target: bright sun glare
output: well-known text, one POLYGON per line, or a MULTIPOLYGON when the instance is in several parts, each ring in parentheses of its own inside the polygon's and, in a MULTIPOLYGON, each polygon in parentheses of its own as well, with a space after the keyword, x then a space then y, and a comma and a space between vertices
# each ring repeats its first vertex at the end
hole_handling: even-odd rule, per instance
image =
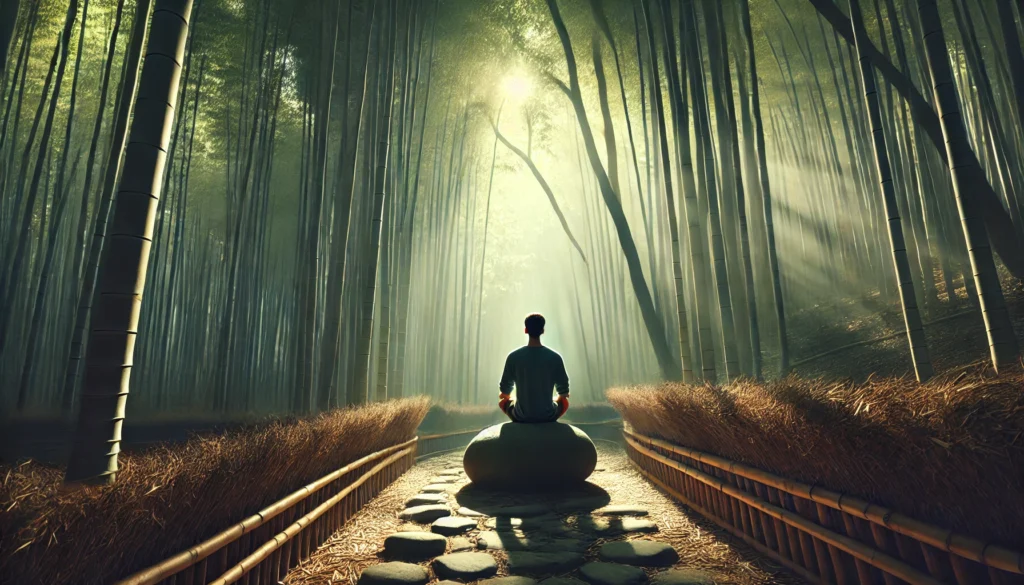
POLYGON ((522 100, 530 95, 532 88, 531 81, 523 75, 518 73, 507 75, 503 81, 503 90, 508 97, 515 100, 522 100))

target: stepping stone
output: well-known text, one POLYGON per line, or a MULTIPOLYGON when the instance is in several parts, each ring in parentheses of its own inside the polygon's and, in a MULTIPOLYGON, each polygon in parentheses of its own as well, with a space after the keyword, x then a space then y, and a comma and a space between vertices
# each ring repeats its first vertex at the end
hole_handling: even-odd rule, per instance
POLYGON ((587 585, 587 583, 573 577, 551 577, 540 581, 539 585, 587 585))
POLYGON ((485 517, 488 515, 481 512, 476 511, 466 507, 460 507, 457 511, 458 515, 469 517, 485 517))
POLYGON ((408 508, 399 513, 399 517, 404 520, 408 520, 419 523, 429 523, 439 518, 451 515, 451 510, 445 505, 422 505, 408 508))
POLYGON ((580 568, 580 573, 583 578, 592 585, 639 585, 647 581, 646 574, 640 569, 632 566, 602 562, 592 562, 584 565, 580 568))
POLYGON ((415 564, 400 562, 387 562, 369 567, 363 571, 358 580, 358 585, 425 585, 429 580, 429 574, 425 568, 415 564))
POLYGON ((672 569, 655 574, 651 580, 652 585, 714 585, 714 580, 706 573, 702 571, 691 569, 672 569))
POLYGON ((511 518, 507 517, 495 518, 492 517, 487 519, 484 523, 485 527, 494 529, 500 527, 503 529, 518 528, 522 525, 523 521, 521 518, 511 518))
POLYGON ((601 536, 609 536, 630 533, 648 533, 657 532, 658 528, 656 524, 650 520, 625 517, 612 519, 604 518, 582 517, 577 522, 577 528, 581 530, 594 533, 601 536))
POLYGON ((640 506, 626 504, 624 505, 610 505, 594 511, 592 515, 603 516, 647 516, 649 511, 645 508, 640 506))
POLYGON ((541 516, 525 518, 509 517, 502 516, 495 518, 488 518, 485 522, 485 526, 489 528, 498 528, 506 530, 512 528, 521 528, 524 530, 558 531, 563 528, 568 530, 569 528, 560 517, 554 516, 541 516))
POLYGON ((463 469, 460 467, 451 467, 445 469, 440 472, 441 475, 460 475, 464 473, 463 469))
POLYGON ((431 526, 432 532, 442 535, 451 536, 463 534, 477 528, 477 521, 469 518, 451 517, 442 517, 434 521, 431 526))
POLYGON ((463 585, 463 584, 456 581, 445 579, 446 580, 441 580, 437 581, 434 585, 463 585))
POLYGON ((455 476, 435 476, 429 480, 429 483, 434 484, 440 484, 453 483, 460 480, 460 478, 455 476))
POLYGON ((576 539, 526 536, 520 536, 507 532, 484 531, 477 536, 477 548, 491 550, 526 551, 542 549, 549 549, 565 551, 584 551, 587 547, 587 543, 576 539))
POLYGON ((582 554, 571 552, 524 552, 516 551, 508 553, 508 567, 511 572, 532 574, 555 573, 561 573, 573 570, 585 562, 582 554))
POLYGON ((606 543, 600 547, 599 558, 604 561, 640 566, 667 567, 674 565, 679 559, 678 553, 670 545, 660 542, 644 540, 634 540, 630 541, 619 541, 606 543))
POLYGON ((494 558, 487 553, 473 552, 459 552, 444 555, 436 558, 432 564, 435 574, 442 578, 465 581, 470 581, 493 576, 497 573, 498 568, 494 558))
POLYGON ((478 585, 537 585, 537 580, 528 577, 518 576, 507 576, 505 577, 499 577, 482 580, 478 582, 478 585))
POLYGON ((469 538, 458 536, 450 539, 450 552, 456 552, 469 551, 474 549, 475 545, 469 538))
POLYGON ((442 483, 432 483, 421 488, 421 491, 427 493, 453 493, 459 490, 458 486, 442 483))
POLYGON ((414 496, 405 502, 405 507, 410 507, 422 505, 443 504, 447 502, 447 496, 442 493, 422 493, 414 496))
POLYGON ((439 534, 419 531, 421 532, 398 532, 387 537, 384 542, 384 550, 387 555, 399 558, 421 560, 444 554, 447 544, 447 540, 439 534))

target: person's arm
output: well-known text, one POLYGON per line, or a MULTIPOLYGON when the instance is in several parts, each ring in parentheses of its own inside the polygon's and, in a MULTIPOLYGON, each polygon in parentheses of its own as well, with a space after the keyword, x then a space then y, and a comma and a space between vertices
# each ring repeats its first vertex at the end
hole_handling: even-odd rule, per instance
POLYGON ((499 385, 500 396, 505 396, 510 395, 514 384, 514 368, 511 353, 506 359, 506 361, 499 385))
POLYGON ((564 365, 563 359, 559 356, 558 356, 553 373, 553 380, 557 393, 561 396, 568 396, 570 391, 569 384, 569 380, 564 365))

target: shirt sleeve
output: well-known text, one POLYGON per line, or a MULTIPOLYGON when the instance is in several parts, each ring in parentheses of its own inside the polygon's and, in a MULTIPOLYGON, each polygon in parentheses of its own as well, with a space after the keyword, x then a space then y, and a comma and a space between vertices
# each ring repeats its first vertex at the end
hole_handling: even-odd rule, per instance
POLYGON ((558 356, 554 366, 553 377, 553 381, 558 394, 564 396, 569 394, 569 380, 564 365, 563 359, 559 356, 558 356))
POLYGON ((500 394, 510 394, 513 388, 514 380, 514 370, 511 353, 506 359, 506 361, 499 385, 500 394))

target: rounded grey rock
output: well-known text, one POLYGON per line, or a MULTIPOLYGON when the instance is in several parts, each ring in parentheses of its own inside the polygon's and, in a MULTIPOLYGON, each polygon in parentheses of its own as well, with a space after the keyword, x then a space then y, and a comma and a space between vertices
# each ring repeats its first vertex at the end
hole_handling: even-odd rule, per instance
POLYGON ((603 516, 647 516, 649 511, 645 508, 640 506, 626 504, 624 505, 610 505, 594 511, 593 514, 603 516))
POLYGON ((444 504, 447 500, 447 496, 442 493, 422 493, 414 496, 405 502, 406 507, 410 507, 422 505, 444 504))
POLYGON ((478 582, 478 585, 536 585, 537 581, 531 578, 522 576, 507 576, 505 577, 498 577, 482 580, 478 582))
POLYGON ((645 540, 632 540, 610 542, 601 546, 599 550, 599 559, 606 561, 639 566, 666 567, 674 565, 679 559, 678 554, 674 548, 665 543, 645 540))
POLYGON ((468 538, 460 536, 450 538, 450 552, 456 552, 469 551, 475 548, 474 543, 468 538))
POLYGON ((487 553, 473 552, 457 552, 437 557, 431 565, 439 578, 470 581, 493 576, 497 573, 498 568, 494 558, 487 553))
POLYGON ((428 571, 423 567, 415 564, 400 562, 387 562, 369 567, 363 571, 358 580, 358 585, 425 585, 429 580, 428 571))
POLYGON ((584 565, 580 568, 580 573, 583 578, 592 585, 639 585, 647 580, 646 574, 640 569, 632 566, 603 562, 592 562, 584 565))
POLYGON ((582 554, 574 552, 544 552, 514 551, 508 553, 508 567, 511 572, 531 574, 558 573, 570 571, 582 565, 584 561, 582 554))
POLYGON ((693 569, 671 569, 655 574, 651 579, 652 585, 714 585, 714 580, 705 572, 693 569))
POLYGON ((550 488, 581 484, 592 474, 597 462, 597 451, 591 439, 579 428, 563 423, 517 423, 507 422, 484 429, 468 445, 463 458, 463 466, 470 480, 479 485, 509 488, 550 488))
POLYGON ((398 514, 401 519, 421 523, 429 523, 439 518, 452 515, 449 507, 445 505, 420 505, 407 508, 398 514))
POLYGON ((477 521, 473 519, 450 516, 439 518, 432 523, 431 528, 432 532, 442 535, 451 536, 463 534, 477 528, 477 521))
POLYGON ((625 517, 605 518, 595 518, 591 516, 580 517, 577 523, 577 529, 603 536, 611 536, 629 533, 650 533, 659 531, 657 525, 652 521, 646 519, 625 517))
POLYGON ((384 543, 384 550, 387 555, 398 558, 419 560, 433 557, 444 553, 447 545, 447 540, 441 535, 428 532, 399 532, 386 537, 384 543))
POLYGON ((460 507, 457 512, 459 515, 469 517, 485 517, 488 515, 466 507, 460 507))

